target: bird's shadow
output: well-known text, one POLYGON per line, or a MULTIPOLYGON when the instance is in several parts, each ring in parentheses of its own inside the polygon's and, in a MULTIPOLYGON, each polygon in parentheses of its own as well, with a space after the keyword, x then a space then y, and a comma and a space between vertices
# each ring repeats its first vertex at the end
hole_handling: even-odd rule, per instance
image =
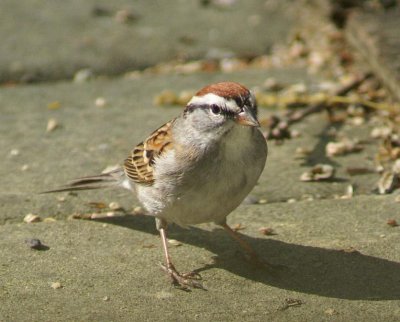
MULTIPOLYGON (((232 273, 257 282, 283 289, 335 298, 357 300, 391 300, 400 299, 400 263, 362 254, 356 251, 350 252, 287 243, 269 238, 258 238, 242 235, 244 239, 252 245, 259 255, 261 259, 277 265, 270 269, 256 266, 244 261, 244 256, 232 256, 233 251, 236 255, 239 248, 221 228, 209 231, 194 227, 189 230, 174 226, 169 229, 169 237, 173 238, 185 243, 204 248, 217 255, 213 263, 194 270, 200 272, 212 268, 222 268, 232 273), (235 245, 227 249, 226 245, 235 245)), ((123 216, 99 219, 95 220, 109 223, 152 234, 158 234, 155 228, 154 219, 148 216, 123 216)))

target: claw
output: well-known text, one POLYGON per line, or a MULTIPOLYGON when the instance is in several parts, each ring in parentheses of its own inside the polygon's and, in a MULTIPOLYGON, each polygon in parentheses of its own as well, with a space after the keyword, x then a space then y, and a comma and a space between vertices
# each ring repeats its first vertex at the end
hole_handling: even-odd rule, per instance
POLYGON ((169 275, 174 285, 175 286, 181 289, 186 291, 190 291, 191 288, 196 288, 205 290, 205 289, 200 281, 202 279, 200 275, 201 274, 195 273, 197 272, 180 273, 176 270, 174 266, 171 264, 167 266, 161 263, 160 264, 161 268, 169 275))

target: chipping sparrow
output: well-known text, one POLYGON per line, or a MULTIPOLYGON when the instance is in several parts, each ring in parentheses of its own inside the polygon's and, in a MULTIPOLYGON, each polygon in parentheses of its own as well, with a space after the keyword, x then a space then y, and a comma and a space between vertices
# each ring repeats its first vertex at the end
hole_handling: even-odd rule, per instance
POLYGON ((120 186, 135 192, 139 200, 150 215, 155 217, 157 228, 160 233, 166 260, 166 264, 162 266, 175 284, 184 288, 191 287, 201 287, 201 284, 188 274, 180 274, 175 268, 168 253, 166 233, 167 223, 175 223, 182 226, 213 222, 222 226, 254 257, 256 252, 243 239, 226 224, 226 218, 243 200, 255 185, 264 168, 267 155, 266 141, 258 128, 257 108, 254 96, 247 88, 235 82, 221 82, 204 87, 191 99, 181 115, 156 130, 144 141, 136 146, 121 168, 96 176, 79 178, 60 188, 49 192, 94 189, 113 186, 120 186))

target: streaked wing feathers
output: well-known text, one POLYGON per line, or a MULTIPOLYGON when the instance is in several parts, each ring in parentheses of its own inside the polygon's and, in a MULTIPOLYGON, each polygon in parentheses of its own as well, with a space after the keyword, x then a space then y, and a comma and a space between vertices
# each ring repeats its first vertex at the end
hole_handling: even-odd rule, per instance
POLYGON ((152 185, 154 181, 153 172, 153 166, 156 158, 172 148, 171 126, 175 120, 172 120, 153 132, 146 140, 135 147, 128 158, 124 161, 124 169, 127 176, 133 181, 138 184, 147 185, 152 185))

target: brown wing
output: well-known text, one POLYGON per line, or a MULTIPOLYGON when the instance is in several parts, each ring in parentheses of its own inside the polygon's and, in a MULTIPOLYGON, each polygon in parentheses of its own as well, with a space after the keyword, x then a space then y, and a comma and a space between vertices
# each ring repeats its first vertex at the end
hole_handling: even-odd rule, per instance
POLYGON ((172 148, 171 127, 174 121, 174 119, 153 132, 146 140, 135 147, 128 158, 124 161, 124 169, 127 176, 133 181, 138 184, 148 185, 152 185, 154 181, 153 174, 153 166, 156 158, 163 154, 165 152, 172 148))

